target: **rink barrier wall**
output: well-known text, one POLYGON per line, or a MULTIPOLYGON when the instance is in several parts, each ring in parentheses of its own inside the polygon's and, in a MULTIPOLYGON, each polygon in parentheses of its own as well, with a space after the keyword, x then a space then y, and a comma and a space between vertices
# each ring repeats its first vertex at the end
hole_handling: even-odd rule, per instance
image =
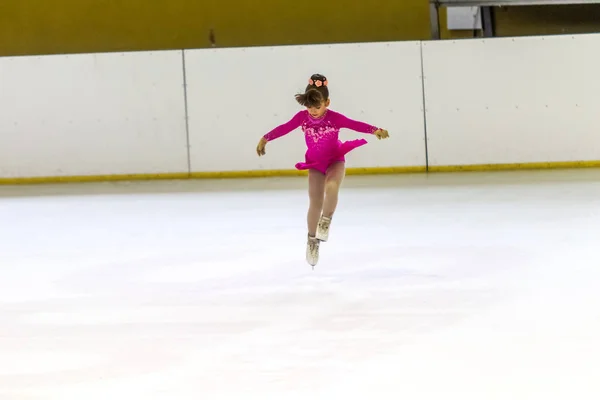
POLYGON ((599 126, 597 115, 600 108, 600 81, 596 78, 600 67, 600 34, 542 37, 504 38, 441 42, 432 41, 423 43, 424 86, 427 118, 428 160, 430 169, 492 165, 497 169, 507 165, 513 168, 526 164, 532 166, 550 162, 552 166, 588 165, 600 159, 600 137, 597 133, 599 126))
POLYGON ((365 138, 370 144, 353 151, 347 158, 347 168, 376 168, 378 172, 391 168, 410 170, 426 166, 423 109, 423 92, 421 74, 421 42, 384 43, 268 47, 229 49, 206 49, 185 51, 187 86, 191 172, 207 176, 214 172, 229 174, 252 169, 254 174, 275 175, 282 170, 293 169, 296 162, 303 161, 306 146, 300 129, 267 144, 266 156, 258 158, 255 151, 260 136, 292 118, 301 108, 293 98, 296 93, 303 92, 312 73, 320 71, 330 78, 331 108, 350 117, 385 127, 391 132, 404 132, 401 138, 398 133, 393 140, 379 141, 373 136, 346 130, 341 134, 348 139, 365 138), (377 65, 375 74, 373 61, 385 56, 387 61, 377 65), (290 80, 290 75, 302 78, 290 80))
POLYGON ((300 109, 292 96, 305 88, 305 83, 288 77, 309 75, 317 70, 329 76, 333 110, 390 130, 390 139, 381 142, 369 135, 344 131, 343 139, 365 138, 371 143, 352 152, 347 158, 348 175, 600 167, 600 139, 595 133, 595 111, 600 107, 600 83, 594 76, 600 65, 600 56, 593 50, 600 45, 600 34, 587 35, 525 38, 472 39, 459 41, 380 43, 194 50, 0 58, 0 103, 5 117, 0 119, 0 184, 262 177, 306 175, 306 171, 296 171, 292 165, 303 159, 305 148, 303 136, 298 130, 267 145, 267 156, 258 158, 254 150, 261 134, 288 120, 300 109))
POLYGON ((58 181, 82 176, 145 175, 189 173, 184 101, 182 56, 180 51, 90 54, 58 56, 35 56, 0 58, 0 176, 5 183, 20 180, 58 181))

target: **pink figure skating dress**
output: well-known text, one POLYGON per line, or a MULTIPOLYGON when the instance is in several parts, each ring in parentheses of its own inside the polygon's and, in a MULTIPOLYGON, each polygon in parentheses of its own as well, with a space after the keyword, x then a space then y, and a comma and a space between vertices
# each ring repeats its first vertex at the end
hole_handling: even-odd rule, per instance
POLYGON ((315 169, 325 174, 330 165, 339 161, 345 161, 345 154, 360 146, 367 144, 365 139, 352 140, 344 142, 339 141, 339 130, 345 128, 367 134, 372 134, 380 128, 368 124, 350 119, 339 113, 328 109, 322 118, 317 119, 311 116, 307 110, 300 111, 289 121, 275 128, 263 136, 268 142, 283 136, 300 127, 304 133, 307 150, 305 154, 305 162, 299 162, 295 166, 298 170, 315 169))

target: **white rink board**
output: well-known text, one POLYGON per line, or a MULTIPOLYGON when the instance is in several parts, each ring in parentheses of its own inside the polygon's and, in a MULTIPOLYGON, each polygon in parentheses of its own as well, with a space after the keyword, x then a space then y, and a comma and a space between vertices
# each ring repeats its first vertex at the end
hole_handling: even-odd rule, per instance
POLYGON ((188 172, 183 85, 183 64, 181 51, 116 53, 29 57, 0 58, 0 107, 2 114, 0 121, 0 177, 7 178, 51 176, 99 175, 188 172))
POLYGON ((422 94, 420 42, 322 45, 312 46, 291 46, 185 51, 189 121, 191 172, 215 171, 293 169, 296 162, 303 160, 306 148, 302 132, 298 129, 268 144, 266 157, 258 158, 255 149, 260 137, 276 126, 287 121, 302 108, 293 98, 296 93, 303 92, 311 73, 322 73, 328 77, 331 94, 331 109, 342 113, 351 118, 364 121, 390 130, 391 139, 380 141, 373 137, 343 129, 340 134, 341 140, 365 137, 370 143, 350 153, 347 157, 347 167, 425 166, 424 120, 422 106, 422 94))
POLYGON ((431 166, 600 160, 600 142, 598 112, 600 108, 600 81, 597 76, 600 69, 600 35, 582 35, 578 36, 563 36, 424 42, 423 49, 429 162, 431 166))

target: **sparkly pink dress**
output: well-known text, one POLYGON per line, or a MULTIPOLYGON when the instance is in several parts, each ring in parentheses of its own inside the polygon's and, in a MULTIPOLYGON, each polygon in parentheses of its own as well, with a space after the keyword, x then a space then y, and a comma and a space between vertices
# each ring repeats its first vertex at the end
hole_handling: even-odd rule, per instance
POLYGON ((304 133, 306 144, 308 148, 305 155, 305 162, 300 162, 295 165, 298 170, 313 169, 325 173, 331 164, 338 161, 345 161, 345 154, 360 146, 367 144, 366 139, 361 139, 342 142, 338 138, 340 129, 345 128, 364 133, 372 134, 379 128, 362 122, 352 120, 341 114, 328 109, 322 118, 317 119, 312 117, 306 109, 299 112, 289 121, 275 128, 263 136, 268 142, 283 136, 300 127, 304 133))

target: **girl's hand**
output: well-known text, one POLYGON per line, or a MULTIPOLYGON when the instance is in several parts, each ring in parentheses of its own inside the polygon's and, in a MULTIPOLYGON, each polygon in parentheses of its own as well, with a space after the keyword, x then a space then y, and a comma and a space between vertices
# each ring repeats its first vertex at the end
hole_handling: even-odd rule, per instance
POLYGON ((266 154, 265 147, 267 143, 267 140, 263 137, 261 137, 256 149, 258 156, 261 156, 266 154))
POLYGON ((374 132, 374 134, 379 140, 389 138, 389 134, 387 130, 383 129, 378 129, 378 130, 374 132))

